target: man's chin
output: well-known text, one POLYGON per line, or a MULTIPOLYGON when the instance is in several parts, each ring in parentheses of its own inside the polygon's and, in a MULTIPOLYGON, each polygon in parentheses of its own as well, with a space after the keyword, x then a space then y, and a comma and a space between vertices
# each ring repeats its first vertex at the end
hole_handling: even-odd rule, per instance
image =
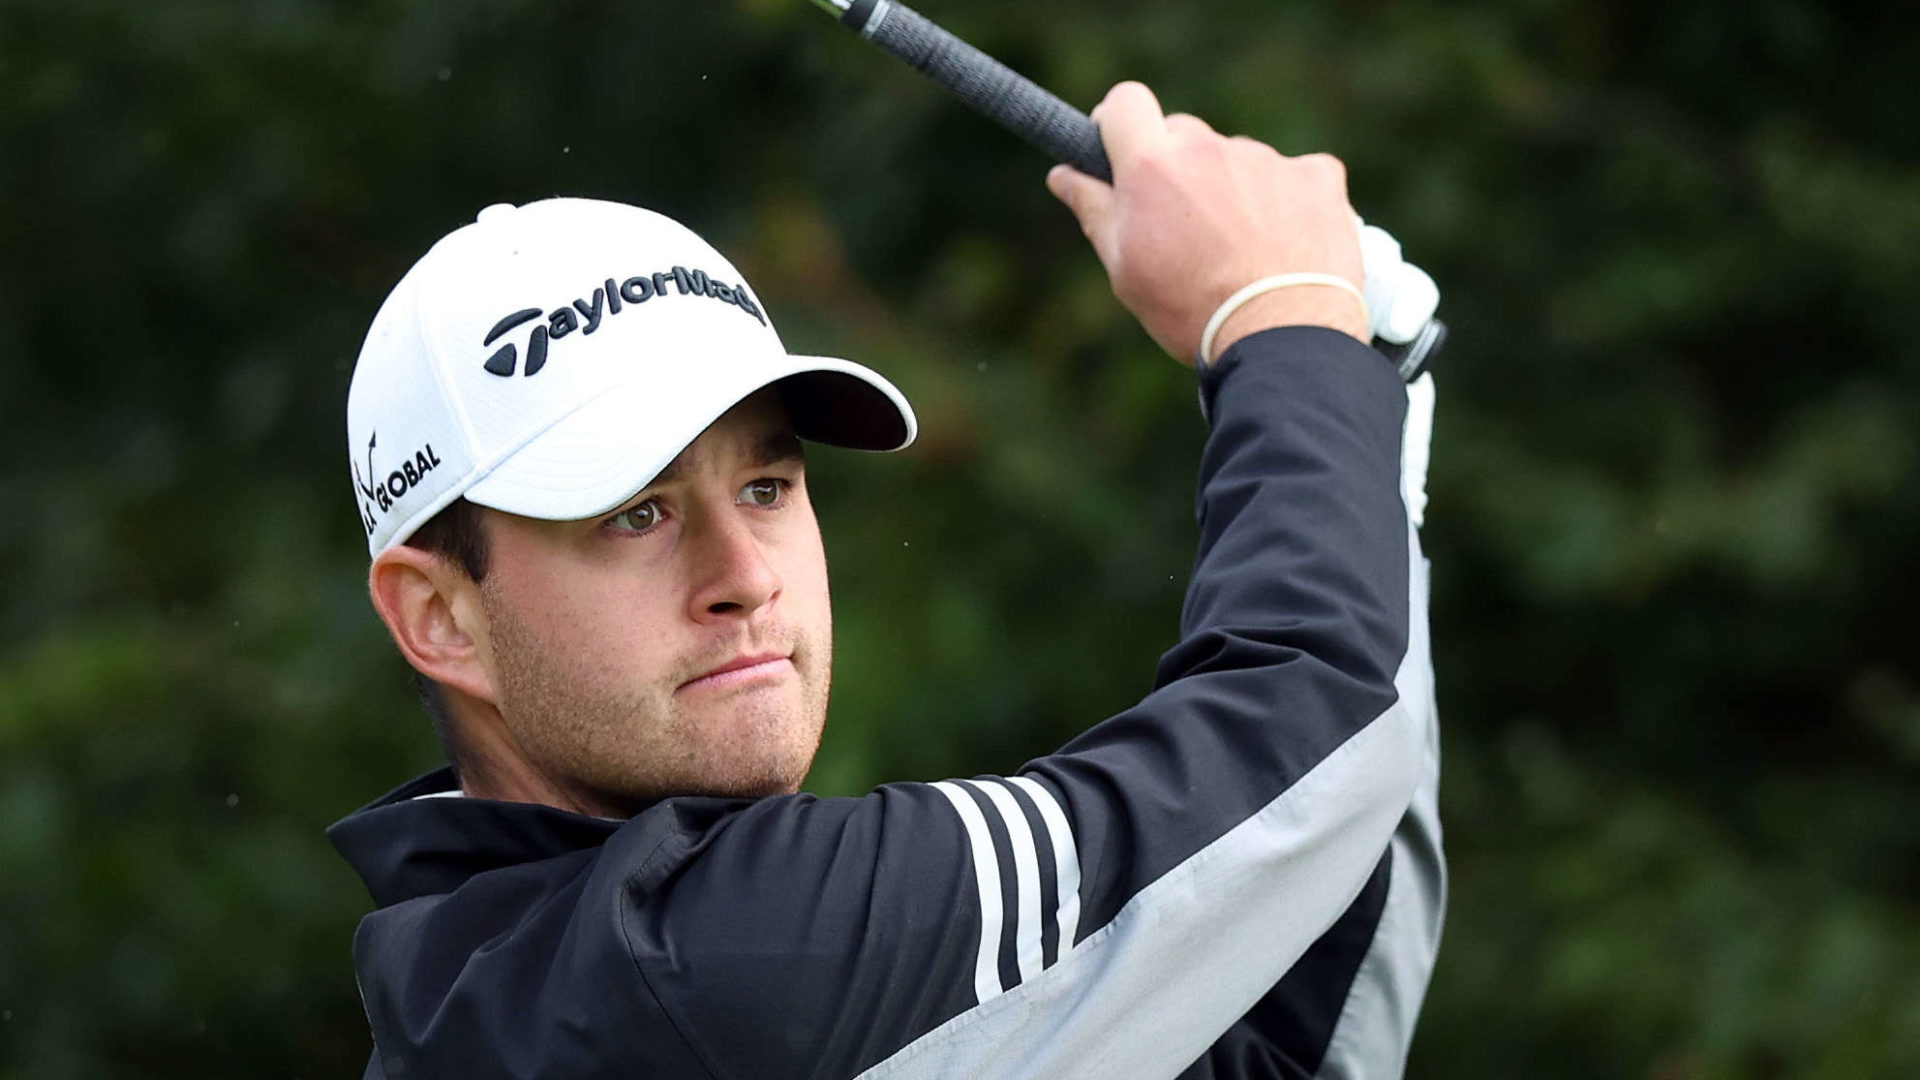
POLYGON ((687 756, 681 775, 666 781, 675 788, 666 795, 693 794, 732 797, 758 797, 796 793, 808 772, 820 741, 822 723, 804 715, 805 709, 793 696, 752 694, 725 702, 729 707, 716 710, 692 710, 684 714, 687 746, 700 748, 687 756))

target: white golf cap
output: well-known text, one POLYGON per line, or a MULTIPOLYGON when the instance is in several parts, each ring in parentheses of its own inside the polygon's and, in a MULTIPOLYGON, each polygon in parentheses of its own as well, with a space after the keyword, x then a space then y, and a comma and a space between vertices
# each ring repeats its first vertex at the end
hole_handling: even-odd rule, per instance
POLYGON ((403 277, 377 313, 357 361, 348 395, 347 430, 355 494, 372 555, 398 544, 457 497, 514 514, 554 520, 580 519, 611 511, 642 489, 712 422, 754 391, 777 383, 799 437, 876 452, 903 448, 916 436, 916 417, 900 392, 878 373, 842 359, 789 355, 753 293, 733 265, 692 231, 660 214, 612 202, 561 197, 520 206, 496 205, 437 243, 403 277))

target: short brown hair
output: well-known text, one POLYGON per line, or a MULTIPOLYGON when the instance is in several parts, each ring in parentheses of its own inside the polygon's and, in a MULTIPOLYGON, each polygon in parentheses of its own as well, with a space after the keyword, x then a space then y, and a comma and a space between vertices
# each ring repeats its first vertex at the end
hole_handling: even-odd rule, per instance
MULTIPOLYGON (((480 507, 462 497, 455 500, 432 517, 403 542, 408 546, 451 560, 475 583, 482 582, 489 569, 490 549, 484 529, 480 507)), ((458 778, 460 771, 461 743, 454 727, 443 690, 438 683, 416 670, 412 673, 414 684, 449 763, 458 778)))
POLYGON ((482 524, 480 507, 462 497, 454 500, 417 529, 404 543, 408 546, 453 560, 459 565, 470 579, 477 583, 483 580, 489 569, 490 550, 482 524))

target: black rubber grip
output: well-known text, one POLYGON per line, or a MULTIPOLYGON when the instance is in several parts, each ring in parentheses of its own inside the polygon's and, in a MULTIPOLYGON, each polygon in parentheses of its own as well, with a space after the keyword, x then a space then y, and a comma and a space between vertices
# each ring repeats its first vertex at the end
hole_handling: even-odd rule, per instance
POLYGON ((1446 341, 1447 328, 1438 318, 1429 320, 1414 339, 1406 344, 1394 345, 1375 339, 1373 345, 1393 363, 1404 381, 1410 383, 1428 370, 1446 341))
POLYGON ((994 119, 1053 158, 1101 180, 1111 183, 1111 169, 1095 124, 1087 115, 906 6, 893 0, 863 0, 854 4, 842 20, 873 43, 940 83, 963 101, 994 119))

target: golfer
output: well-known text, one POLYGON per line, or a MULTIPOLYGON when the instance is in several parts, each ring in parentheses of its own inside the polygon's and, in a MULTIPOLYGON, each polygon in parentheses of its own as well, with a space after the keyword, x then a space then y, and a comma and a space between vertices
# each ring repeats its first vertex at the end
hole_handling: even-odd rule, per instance
POLYGON ((1400 1075, 1437 944, 1444 881, 1434 805, 1438 765, 1421 559, 1402 463, 1426 452, 1407 438, 1408 394, 1391 364, 1368 345, 1360 255, 1340 164, 1324 156, 1292 158, 1162 110, 1145 86, 1120 84, 1095 112, 1115 173, 1113 187, 1061 167, 1047 181, 1080 220, 1122 301, 1176 360, 1195 365, 1209 433, 1200 464, 1199 549, 1176 643, 1140 703, 1009 775, 886 785, 859 799, 800 794, 827 714, 833 644, 827 570, 802 452, 807 440, 885 452, 910 443, 916 419, 896 387, 858 363, 787 353, 753 290, 721 255, 680 224, 637 208, 571 198, 491 208, 435 245, 396 286, 371 325, 348 395, 349 451, 377 612, 421 682, 451 762, 345 818, 329 834, 366 881, 377 909, 357 929, 352 952, 375 1045, 368 1078, 1377 1077, 1400 1075))

